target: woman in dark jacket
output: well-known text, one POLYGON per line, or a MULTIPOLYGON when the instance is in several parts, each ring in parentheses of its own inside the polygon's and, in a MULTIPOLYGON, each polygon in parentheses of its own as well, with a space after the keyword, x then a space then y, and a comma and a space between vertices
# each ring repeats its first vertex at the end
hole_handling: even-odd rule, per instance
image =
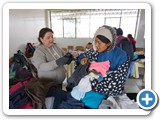
POLYGON ((134 38, 133 39, 132 34, 128 34, 127 37, 132 44, 133 45, 134 53, 136 50, 136 42, 134 38))

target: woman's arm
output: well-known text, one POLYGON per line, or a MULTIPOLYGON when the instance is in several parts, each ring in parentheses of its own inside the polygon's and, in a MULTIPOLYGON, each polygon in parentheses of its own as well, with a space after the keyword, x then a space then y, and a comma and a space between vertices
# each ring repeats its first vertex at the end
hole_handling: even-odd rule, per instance
POLYGON ((76 60, 76 62, 77 66, 80 62, 81 63, 85 62, 86 64, 86 61, 90 60, 91 61, 96 61, 97 59, 98 52, 97 52, 92 49, 84 53, 79 55, 76 60), (88 59, 85 59, 83 58, 87 58, 88 59), (84 61, 81 60, 83 59, 84 61), (93 56, 95 57, 92 57, 93 56))
POLYGON ((59 65, 57 65, 55 60, 48 62, 46 60, 45 54, 42 52, 38 50, 36 51, 35 51, 32 61, 33 65, 38 69, 36 70, 44 71, 48 71, 56 69, 58 66, 59 65))
POLYGON ((91 82, 92 87, 93 85, 94 91, 96 91, 100 93, 107 94, 108 96, 112 96, 121 95, 123 92, 126 78, 128 71, 129 65, 129 61, 127 60, 126 62, 118 67, 117 70, 111 72, 107 74, 107 77, 104 77, 102 81, 101 82, 97 82, 99 81, 95 79, 92 81, 91 82))

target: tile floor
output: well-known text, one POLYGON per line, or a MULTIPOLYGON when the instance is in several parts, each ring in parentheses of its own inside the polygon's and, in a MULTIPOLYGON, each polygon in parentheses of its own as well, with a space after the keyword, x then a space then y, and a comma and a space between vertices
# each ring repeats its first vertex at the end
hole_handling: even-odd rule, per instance
POLYGON ((143 79, 144 75, 143 77, 145 69, 143 68, 139 68, 139 78, 130 77, 127 81, 126 79, 125 89, 124 89, 126 93, 138 93, 140 90, 145 88, 145 82, 144 84, 143 79))
POLYGON ((126 81, 125 88, 125 92, 128 93, 137 93, 142 89, 144 89, 145 85, 145 84, 142 80, 143 76, 141 75, 140 74, 140 78, 136 79, 132 77, 131 77, 127 80, 126 81))

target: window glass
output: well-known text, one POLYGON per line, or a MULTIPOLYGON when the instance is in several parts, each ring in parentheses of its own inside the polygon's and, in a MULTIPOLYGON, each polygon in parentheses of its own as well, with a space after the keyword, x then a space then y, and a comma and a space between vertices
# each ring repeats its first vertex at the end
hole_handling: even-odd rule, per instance
POLYGON ((75 19, 65 19, 64 22, 64 37, 66 37, 69 38, 67 37, 71 38, 75 38, 75 19))
POLYGON ((89 31, 90 25, 89 27, 90 20, 89 16, 81 16, 77 19, 76 23, 77 21, 77 29, 76 33, 77 33, 76 37, 82 38, 85 37, 83 38, 88 38, 89 36, 89 31))
POLYGON ((91 24, 90 29, 90 37, 89 35, 90 38, 94 37, 94 34, 97 29, 101 26, 104 25, 104 18, 100 18, 96 19, 97 18, 92 18, 90 21, 90 26, 91 24))
POLYGON ((63 37, 63 31, 62 33, 63 29, 63 21, 60 19, 61 20, 57 19, 53 19, 52 22, 52 30, 54 31, 55 37, 63 37))
POLYGON ((138 9, 80 9, 72 10, 66 9, 68 10, 51 10, 51 26, 54 32, 56 37, 75 38, 93 38, 95 32, 99 27, 103 25, 107 25, 118 28, 120 27, 122 28, 124 32, 124 36, 125 36, 129 33, 133 35, 134 37, 136 27, 138 22, 136 21, 138 20, 137 17, 139 17, 138 13, 138 9))
POLYGON ((119 28, 119 24, 120 18, 105 18, 105 25, 108 25, 114 27, 119 28))
POLYGON ((126 34, 132 34, 134 37, 136 25, 136 19, 138 18, 134 17, 130 17, 124 18, 126 17, 122 18, 121 19, 121 27, 123 30, 123 35, 126 36, 128 35, 126 34))
POLYGON ((55 14, 51 14, 51 29, 54 31, 55 37, 63 37, 63 31, 62 33, 63 29, 63 24, 62 17, 62 13, 53 13, 55 14))

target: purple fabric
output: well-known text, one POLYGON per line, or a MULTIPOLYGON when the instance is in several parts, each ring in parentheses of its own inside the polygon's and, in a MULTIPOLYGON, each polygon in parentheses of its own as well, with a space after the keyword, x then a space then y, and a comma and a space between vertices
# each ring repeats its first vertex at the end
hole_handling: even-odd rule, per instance
POLYGON ((32 73, 31 70, 27 70, 27 69, 20 67, 22 68, 17 69, 16 74, 16 78, 21 79, 25 79, 31 77, 32 77, 32 73))

